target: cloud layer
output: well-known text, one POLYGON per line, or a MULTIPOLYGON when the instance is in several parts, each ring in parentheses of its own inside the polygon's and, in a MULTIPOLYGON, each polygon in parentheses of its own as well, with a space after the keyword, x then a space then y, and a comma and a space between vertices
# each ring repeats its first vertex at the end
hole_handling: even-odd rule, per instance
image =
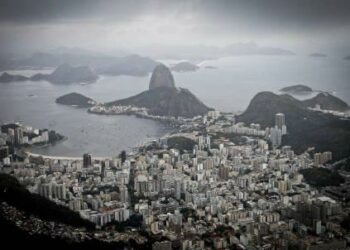
POLYGON ((100 1, 82 0, 3 0, 0 3, 0 35, 2 39, 0 50, 14 50, 26 47, 35 49, 62 46, 71 46, 98 49, 135 48, 154 44, 171 45, 190 45, 201 44, 222 46, 237 42, 255 41, 262 44, 294 49, 304 48, 309 51, 314 47, 318 49, 325 47, 329 50, 350 50, 348 43, 350 36, 350 1, 344 0, 215 0, 180 0, 176 1, 156 0, 100 1))

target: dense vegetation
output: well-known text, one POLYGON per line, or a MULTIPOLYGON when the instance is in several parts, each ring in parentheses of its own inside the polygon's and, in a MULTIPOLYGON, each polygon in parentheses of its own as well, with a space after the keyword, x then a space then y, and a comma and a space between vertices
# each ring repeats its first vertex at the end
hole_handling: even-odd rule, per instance
POLYGON ((217 132, 219 133, 211 134, 211 138, 214 140, 215 139, 221 138, 220 137, 229 139, 232 142, 238 145, 242 145, 246 143, 247 141, 246 137, 237 134, 231 133, 217 132))
POLYGON ((344 161, 340 162, 335 166, 337 170, 341 170, 350 172, 350 158, 345 159, 344 161))
POLYGON ((167 144, 169 148, 173 148, 177 149, 181 151, 185 150, 189 151, 193 150, 193 146, 194 147, 196 143, 194 140, 184 137, 183 137, 177 136, 179 137, 172 137, 168 138, 167 143, 167 144))
POLYGON ((132 228, 141 229, 143 219, 142 215, 138 214, 132 214, 129 219, 123 222, 113 221, 109 223, 105 224, 103 228, 108 229, 106 228, 113 227, 116 231, 121 232, 125 232, 127 228, 132 228))
POLYGON ((317 187, 334 186, 338 186, 345 181, 344 179, 338 172, 323 168, 315 168, 317 167, 313 168, 303 169, 299 171, 304 177, 307 183, 313 186, 317 187))
POLYGON ((152 249, 150 243, 143 245, 138 245, 135 241, 131 240, 129 243, 119 242, 109 243, 96 240, 89 240, 77 243, 75 242, 70 242, 60 239, 55 239, 42 235, 30 235, 24 231, 20 229, 14 224, 4 218, 0 212, 0 221, 1 239, 1 243, 5 246, 10 246, 15 249, 23 248, 23 246, 30 249, 76 249, 80 250, 91 249, 110 250, 121 249, 152 249))
POLYGON ((342 222, 341 221, 341 226, 345 229, 349 231, 350 231, 350 213, 347 217, 346 216, 342 222))
POLYGON ((349 107, 347 103, 340 99, 330 94, 326 93, 319 93, 319 94, 312 98, 304 101, 303 102, 306 106, 311 107, 315 107, 316 104, 320 105, 321 109, 331 110, 344 111, 349 110, 349 107))

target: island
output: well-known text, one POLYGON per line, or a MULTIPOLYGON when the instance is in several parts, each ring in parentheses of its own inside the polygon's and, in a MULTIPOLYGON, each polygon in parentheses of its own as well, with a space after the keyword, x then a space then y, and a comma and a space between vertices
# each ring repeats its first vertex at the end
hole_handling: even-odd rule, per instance
POLYGON ((282 88, 280 91, 281 92, 286 93, 299 95, 302 94, 309 94, 313 92, 313 89, 305 85, 298 84, 300 85, 294 85, 282 88))
POLYGON ((204 67, 206 68, 204 69, 217 69, 217 67, 216 66, 208 65, 204 67))
POLYGON ((78 93, 73 92, 59 97, 56 99, 56 103, 66 105, 82 108, 91 107, 97 104, 96 103, 93 99, 92 99, 83 95, 78 93))
POLYGON ((345 57, 344 56, 344 60, 350 60, 350 55, 345 57))
POLYGON ((200 67, 196 65, 189 62, 188 62, 184 61, 186 62, 181 62, 176 64, 171 67, 171 70, 177 72, 186 72, 197 71, 200 67))
POLYGON ((193 94, 188 89, 180 88, 176 88, 175 85, 174 79, 169 69, 164 64, 159 64, 154 70, 150 80, 149 89, 137 95, 127 98, 95 106, 89 109, 89 112, 100 114, 136 114, 143 117, 154 118, 159 119, 159 117, 166 119, 173 117, 181 117, 190 118, 207 113, 210 109, 204 104, 193 94))

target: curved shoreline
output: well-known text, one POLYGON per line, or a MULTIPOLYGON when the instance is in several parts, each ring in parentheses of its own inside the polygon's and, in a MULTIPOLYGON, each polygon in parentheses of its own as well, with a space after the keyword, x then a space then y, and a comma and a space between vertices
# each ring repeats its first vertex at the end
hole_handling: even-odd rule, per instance
MULTIPOLYGON (((73 160, 71 161, 83 160, 83 156, 79 157, 59 156, 55 156, 39 154, 33 153, 28 151, 24 151, 24 152, 28 157, 32 156, 33 157, 42 157, 43 159, 60 160, 73 160)), ((94 160, 110 160, 114 157, 93 157, 94 160)))

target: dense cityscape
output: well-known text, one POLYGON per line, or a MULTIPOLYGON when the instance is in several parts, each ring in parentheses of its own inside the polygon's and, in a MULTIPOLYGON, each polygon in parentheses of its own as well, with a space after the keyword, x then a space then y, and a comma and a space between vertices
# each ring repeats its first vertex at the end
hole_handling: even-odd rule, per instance
POLYGON ((186 124, 182 124, 177 132, 146 144, 130 153, 123 152, 115 157, 103 159, 94 159, 93 155, 84 154, 80 160, 67 158, 58 160, 50 157, 24 157, 23 161, 14 161, 5 149, 5 142, 15 143, 26 141, 21 133, 21 126, 14 130, 5 125, 9 132, 2 134, 1 172, 13 175, 29 190, 79 213, 81 217, 95 223, 97 230, 94 234, 81 229, 65 225, 42 221, 34 216, 23 217, 22 212, 4 203, 1 211, 10 220, 15 221, 18 227, 35 234, 46 234, 54 237, 69 238, 78 242, 88 238, 95 238, 108 241, 128 241, 131 237, 141 244, 148 240, 137 231, 146 231, 150 237, 166 239, 153 244, 153 249, 168 249, 173 245, 182 249, 224 249, 234 246, 239 249, 245 249, 252 246, 268 249, 291 247, 307 249, 316 249, 345 248, 350 235, 341 225, 348 215, 349 209, 341 196, 326 189, 316 188, 308 184, 301 171, 318 168, 326 169, 332 158, 332 152, 313 152, 313 149, 300 155, 295 154, 292 148, 288 146, 279 147, 283 137, 288 131, 284 121, 289 118, 281 113, 275 114, 275 127, 264 130, 257 124, 245 125, 241 123, 236 123, 233 114, 210 111, 205 115, 186 120, 186 124), (123 231, 119 233, 104 233, 107 229, 115 232, 122 224, 123 231))
POLYGON ((0 0, 0 230, 1 248, 100 250, 329 250, 350 250, 350 0, 113 0, 103 1, 81 0, 0 0))

